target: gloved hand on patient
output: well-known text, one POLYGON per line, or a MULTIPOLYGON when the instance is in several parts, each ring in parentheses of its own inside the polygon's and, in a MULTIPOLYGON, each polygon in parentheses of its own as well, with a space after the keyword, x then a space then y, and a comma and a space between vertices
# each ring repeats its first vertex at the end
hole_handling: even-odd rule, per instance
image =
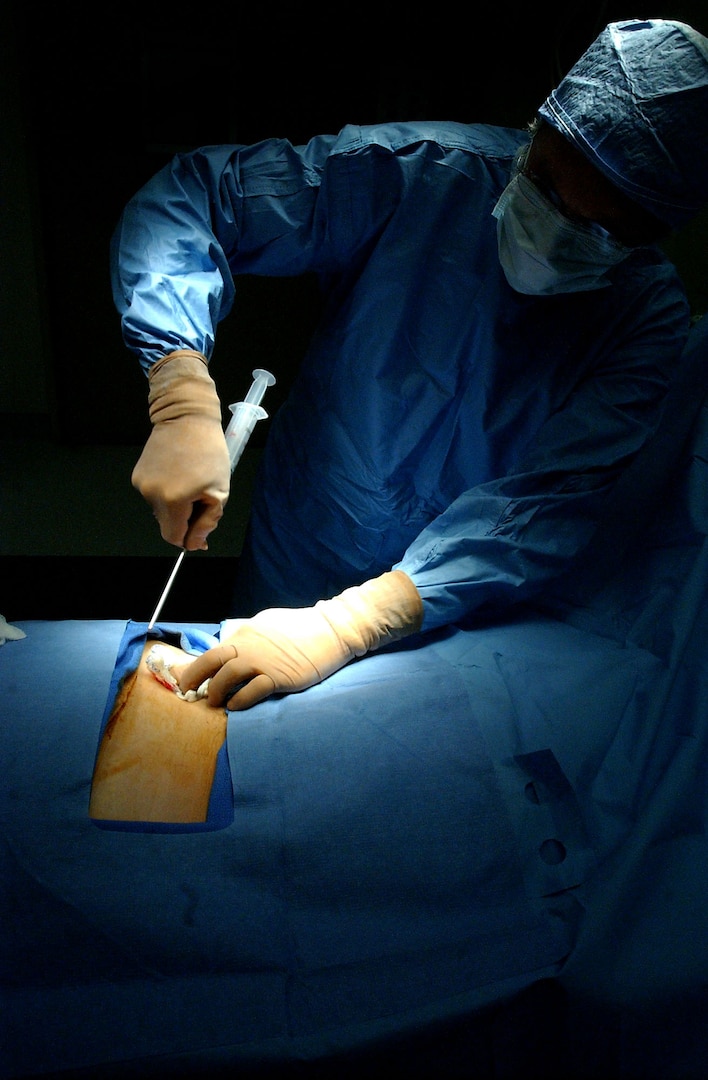
POLYGON ((420 595, 409 577, 401 571, 391 571, 308 608, 266 609, 249 619, 239 621, 235 630, 220 645, 205 652, 179 673, 179 687, 183 693, 197 689, 209 678, 207 698, 210 704, 217 706, 226 701, 227 708, 234 711, 247 709, 273 694, 301 691, 325 679, 353 659, 418 631, 422 625, 423 610, 420 595))
POLYGON ((221 408, 215 385, 209 374, 205 357, 189 349, 171 353, 156 363, 150 371, 149 411, 153 429, 133 472, 132 483, 152 507, 164 540, 188 550, 207 549, 207 536, 217 527, 228 497, 231 471, 228 450, 222 426, 221 408))

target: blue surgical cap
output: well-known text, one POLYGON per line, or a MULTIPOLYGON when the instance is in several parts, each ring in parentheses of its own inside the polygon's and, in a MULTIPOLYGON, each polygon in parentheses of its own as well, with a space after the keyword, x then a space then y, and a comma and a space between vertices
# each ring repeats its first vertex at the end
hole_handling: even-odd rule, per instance
POLYGON ((610 23, 540 107, 540 116, 567 138, 614 184, 630 198, 672 229, 684 224, 708 203, 708 39, 683 23, 667 20, 647 20, 610 23))

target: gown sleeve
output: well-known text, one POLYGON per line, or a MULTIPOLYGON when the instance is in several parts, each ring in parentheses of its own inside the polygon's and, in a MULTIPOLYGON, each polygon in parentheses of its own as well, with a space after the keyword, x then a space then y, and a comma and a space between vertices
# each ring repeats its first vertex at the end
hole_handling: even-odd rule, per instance
POLYGON ((235 296, 234 275, 242 272, 286 277, 328 265, 332 242, 325 216, 317 206, 325 163, 337 137, 319 136, 300 148, 284 140, 269 140, 250 146, 209 147, 177 156, 142 187, 125 208, 111 240, 110 264, 113 298, 120 315, 125 344, 137 354, 146 371, 162 355, 175 349, 192 348, 211 358, 217 325, 230 311, 235 296))
POLYGON ((397 566, 411 577, 424 600, 424 631, 492 611, 498 613, 513 604, 530 601, 575 567, 606 517, 609 497, 621 477, 658 430, 670 386, 676 380, 690 324, 688 304, 672 267, 666 263, 645 274, 645 288, 640 274, 632 291, 618 286, 615 304, 623 309, 618 319, 608 319, 609 328, 597 327, 594 349, 599 359, 590 372, 579 381, 561 407, 551 413, 507 474, 466 490, 416 537, 397 566))
POLYGON ((250 145, 213 146, 178 155, 141 188, 125 207, 111 240, 110 263, 113 298, 120 315, 124 341, 146 368, 173 349, 192 348, 211 358, 217 324, 231 311, 235 293, 234 277, 243 274, 288 277, 312 271, 324 275, 350 268, 367 251, 401 200, 416 168, 407 168, 407 150, 441 138, 458 146, 467 143, 466 125, 390 124, 365 129, 348 124, 337 135, 318 135, 299 147, 283 139, 269 139, 250 145))

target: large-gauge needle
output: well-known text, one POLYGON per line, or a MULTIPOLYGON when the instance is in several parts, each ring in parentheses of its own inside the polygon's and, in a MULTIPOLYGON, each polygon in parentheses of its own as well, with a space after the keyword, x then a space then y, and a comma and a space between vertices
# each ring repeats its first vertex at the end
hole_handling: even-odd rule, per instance
POLYGON ((162 608, 171 588, 182 561, 186 553, 186 548, 180 552, 173 569, 158 602, 147 629, 150 631, 158 618, 162 608))

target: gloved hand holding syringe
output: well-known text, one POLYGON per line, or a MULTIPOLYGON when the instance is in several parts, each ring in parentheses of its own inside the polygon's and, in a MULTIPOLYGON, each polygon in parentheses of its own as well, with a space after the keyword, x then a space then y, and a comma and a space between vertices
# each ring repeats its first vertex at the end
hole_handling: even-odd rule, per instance
MULTIPOLYGON (((231 418, 225 431, 225 437, 228 449, 231 473, 233 473, 254 428, 258 420, 267 418, 268 414, 260 404, 267 388, 275 383, 275 378, 270 372, 259 368, 252 371, 253 382, 244 400, 230 405, 231 418)), ((187 549, 182 549, 159 600, 147 629, 151 630, 157 620, 168 595, 187 549)))

